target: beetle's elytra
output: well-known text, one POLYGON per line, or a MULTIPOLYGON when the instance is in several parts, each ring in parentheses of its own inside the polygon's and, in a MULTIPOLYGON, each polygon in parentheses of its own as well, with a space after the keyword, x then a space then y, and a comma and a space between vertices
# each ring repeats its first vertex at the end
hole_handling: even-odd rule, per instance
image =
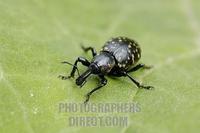
POLYGON ((128 74, 131 72, 137 71, 141 68, 151 68, 143 64, 140 64, 136 65, 139 60, 141 57, 141 51, 140 47, 137 42, 133 40, 126 37, 115 37, 117 38, 113 38, 105 43, 105 44, 102 48, 99 54, 98 55, 96 51, 94 48, 90 47, 83 47, 82 45, 82 49, 86 52, 90 50, 92 52, 93 58, 90 62, 86 58, 80 57, 78 57, 74 64, 72 64, 66 61, 65 61, 61 63, 66 63, 72 65, 73 67, 70 76, 64 76, 60 75, 59 77, 64 80, 73 77, 76 71, 77 70, 79 75, 79 72, 77 67, 77 63, 80 62, 85 66, 88 67, 86 71, 80 75, 79 76, 76 80, 76 84, 81 87, 86 83, 86 79, 92 74, 97 75, 100 79, 100 85, 98 86, 88 93, 87 92, 85 103, 89 102, 90 97, 93 93, 107 84, 107 80, 104 76, 113 76, 122 77, 120 76, 128 77, 132 82, 136 84, 138 88, 150 89, 154 87, 150 86, 145 86, 141 84, 128 74))

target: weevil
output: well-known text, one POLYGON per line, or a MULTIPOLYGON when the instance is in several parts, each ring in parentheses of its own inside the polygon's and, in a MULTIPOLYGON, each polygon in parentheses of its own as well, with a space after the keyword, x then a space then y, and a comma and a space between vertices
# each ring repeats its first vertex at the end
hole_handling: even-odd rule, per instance
POLYGON ((90 91, 90 92, 86 94, 86 99, 84 103, 87 103, 89 100, 91 95, 98 90, 107 84, 107 79, 104 77, 107 76, 123 77, 121 76, 127 77, 134 83, 135 83, 138 88, 150 89, 154 87, 152 86, 145 86, 140 83, 136 80, 129 73, 134 72, 142 68, 148 69, 152 67, 148 66, 144 65, 146 64, 137 64, 137 63, 141 57, 141 49, 139 45, 135 40, 125 37, 116 37, 106 42, 100 51, 98 55, 96 51, 93 47, 87 47, 81 46, 85 53, 86 52, 91 51, 92 53, 93 59, 90 61, 83 57, 78 57, 75 62, 76 63, 72 64, 66 61, 62 62, 63 63, 69 64, 73 66, 73 68, 69 76, 58 75, 60 76, 58 77, 64 80, 75 77, 74 76, 76 71, 78 71, 79 76, 76 80, 76 85, 80 86, 81 87, 85 84, 87 80, 86 80, 91 74, 96 75, 98 76, 100 80, 100 84, 95 88, 90 91), (87 70, 80 75, 78 69, 77 65, 79 62, 83 65, 87 67, 87 70))

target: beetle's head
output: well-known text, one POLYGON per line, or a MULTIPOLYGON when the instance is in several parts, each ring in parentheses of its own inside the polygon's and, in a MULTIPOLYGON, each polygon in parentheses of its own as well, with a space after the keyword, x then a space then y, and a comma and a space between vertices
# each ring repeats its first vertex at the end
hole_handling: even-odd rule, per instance
POLYGON ((99 67, 94 63, 91 63, 88 69, 89 70, 87 70, 76 79, 76 83, 78 86, 82 86, 86 83, 86 79, 92 74, 100 74, 100 72, 101 72, 99 67))
POLYGON ((76 79, 76 84, 80 86, 83 86, 86 81, 87 78, 92 74, 98 75, 102 74, 100 75, 105 75, 109 73, 114 66, 115 65, 115 61, 114 57, 109 53, 103 52, 99 54, 100 55, 95 56, 88 68, 88 70, 87 70, 76 79))

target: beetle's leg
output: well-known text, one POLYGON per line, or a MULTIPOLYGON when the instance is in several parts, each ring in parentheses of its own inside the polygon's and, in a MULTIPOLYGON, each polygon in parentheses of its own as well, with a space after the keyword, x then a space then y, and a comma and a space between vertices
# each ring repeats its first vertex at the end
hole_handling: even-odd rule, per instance
MULTIPOLYGON (((73 68, 70 74, 70 76, 65 76, 59 75, 59 79, 60 78, 64 80, 68 79, 72 77, 74 77, 74 75, 77 69, 77 66, 78 62, 81 62, 83 65, 88 67, 90 64, 90 62, 86 59, 82 57, 78 57, 73 66, 73 68)), ((64 62, 62 63, 66 63, 68 62, 64 62)))
POLYGON ((144 64, 139 64, 137 65, 131 69, 126 72, 133 72, 138 70, 142 68, 147 69, 151 69, 152 67, 153 66, 148 66, 144 64))
POLYGON ((93 89, 93 90, 86 94, 86 100, 84 102, 85 104, 89 101, 90 97, 93 93, 101 88, 107 84, 107 79, 103 76, 99 76, 101 81, 100 80, 100 85, 97 87, 93 89))
POLYGON ((149 89, 155 88, 152 86, 145 86, 140 83, 137 81, 127 73, 125 73, 125 77, 126 76, 130 79, 131 79, 132 82, 135 83, 138 88, 149 89))
POLYGON ((92 47, 84 47, 82 44, 81 47, 84 51, 84 52, 88 52, 90 50, 92 53, 93 57, 97 55, 97 54, 96 50, 92 47))

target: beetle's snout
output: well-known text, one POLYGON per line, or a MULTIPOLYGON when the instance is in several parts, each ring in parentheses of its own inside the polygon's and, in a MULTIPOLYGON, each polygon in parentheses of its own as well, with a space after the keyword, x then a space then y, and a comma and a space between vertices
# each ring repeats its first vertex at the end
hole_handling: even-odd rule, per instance
POLYGON ((76 83, 78 86, 82 86, 86 80, 85 80, 81 77, 79 77, 76 79, 76 83))
POLYGON ((91 72, 91 70, 89 69, 86 71, 80 76, 76 79, 76 84, 79 86, 83 86, 86 81, 86 79, 90 76, 91 72))

